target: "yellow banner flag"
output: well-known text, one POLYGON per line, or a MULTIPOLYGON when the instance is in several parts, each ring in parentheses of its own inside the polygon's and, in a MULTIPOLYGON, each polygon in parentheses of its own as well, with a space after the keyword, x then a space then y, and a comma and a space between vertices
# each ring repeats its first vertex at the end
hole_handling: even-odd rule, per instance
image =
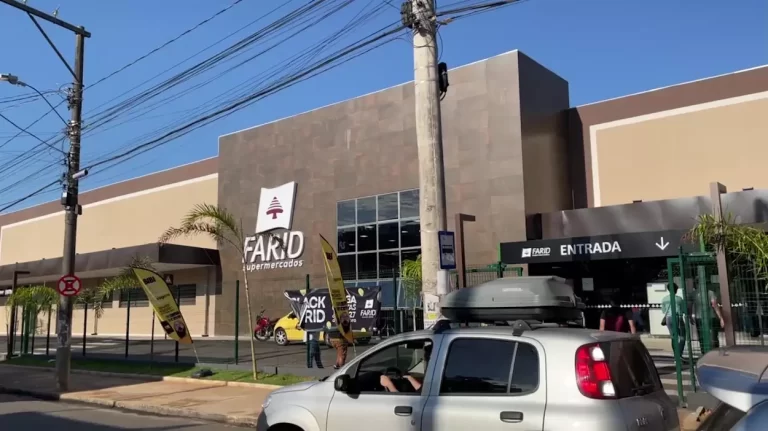
POLYGON ((347 300, 347 295, 336 253, 330 243, 320 234, 328 288, 337 326, 340 333, 348 342, 352 343, 354 339, 347 300))
POLYGON ((187 344, 192 344, 193 342, 187 326, 176 302, 168 286, 161 275, 149 270, 138 268, 131 268, 140 282, 158 318, 161 325, 168 336, 180 343, 187 344))

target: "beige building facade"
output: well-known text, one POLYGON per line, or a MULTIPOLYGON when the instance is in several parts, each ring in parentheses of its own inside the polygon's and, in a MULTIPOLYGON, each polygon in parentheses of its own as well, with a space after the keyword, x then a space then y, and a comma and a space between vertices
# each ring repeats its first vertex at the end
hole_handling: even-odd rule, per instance
MULTIPOLYGON (((85 286, 97 285, 107 278, 117 275, 133 257, 153 257, 159 250, 158 239, 165 230, 178 224, 182 217, 196 204, 217 202, 218 175, 216 159, 210 159, 90 191, 81 195, 83 213, 79 220, 77 243, 79 275, 85 286)), ((0 216, 0 285, 11 287, 13 271, 27 271, 31 274, 17 274, 18 285, 34 285, 55 286, 61 272, 64 216, 58 201, 0 216)), ((218 263, 215 258, 209 262, 163 262, 155 259, 157 269, 165 274, 173 274, 181 299, 181 307, 194 336, 214 334, 214 321, 208 318, 214 308, 219 276, 218 263)), ((86 333, 110 336, 125 335, 127 322, 128 296, 124 293, 116 295, 103 303, 104 313, 98 320, 90 309, 86 333)), ((152 326, 152 310, 142 292, 137 290, 131 294, 130 333, 136 335, 150 335, 152 326)), ((216 244, 208 237, 179 238, 174 244, 190 249, 208 250, 217 256, 216 244)), ((74 334, 82 333, 85 308, 79 303, 74 312, 73 322, 74 334)), ((8 331, 9 309, 4 306, 0 308, 1 331, 8 331)), ((47 332, 47 315, 40 315, 38 322, 38 331, 47 332)), ((162 328, 155 324, 155 335, 163 336, 162 328)), ((55 319, 53 319, 51 333, 55 333, 55 319)), ((3 305, 7 299, 0 298, 3 305)))

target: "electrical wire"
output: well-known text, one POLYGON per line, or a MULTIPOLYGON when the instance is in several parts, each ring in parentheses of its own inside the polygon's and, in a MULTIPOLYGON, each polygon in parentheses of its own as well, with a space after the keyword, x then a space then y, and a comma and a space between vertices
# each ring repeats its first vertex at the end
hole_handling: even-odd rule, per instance
MULTIPOLYGON (((290 62, 303 59, 297 57, 304 57, 303 65, 316 56, 324 49, 329 47, 336 43, 340 37, 348 33, 355 28, 363 25, 372 18, 378 15, 384 9, 384 5, 380 4, 372 10, 365 12, 367 7, 362 9, 345 25, 338 31, 319 42, 314 46, 306 49, 292 58, 274 65, 268 72, 272 70, 283 70, 294 65, 290 62)), ((249 92, 241 90, 252 84, 255 80, 260 78, 265 74, 260 74, 245 82, 239 83, 227 92, 218 95, 212 99, 200 104, 203 109, 207 106, 212 106, 222 99, 240 89, 242 94, 249 92)), ((167 98, 156 102, 145 108, 152 110, 158 106, 162 106, 191 92, 196 91, 213 81, 206 81, 167 98)), ((125 123, 133 122, 150 111, 144 111, 127 118, 114 126, 101 130, 97 134, 125 123)), ((255 56, 238 64, 222 72, 217 76, 221 77, 246 63, 262 53, 255 56)), ((299 30, 279 43, 281 43, 296 35, 301 33, 304 29, 299 30)), ((370 0, 368 5, 375 4, 374 0, 370 0)), ((195 110, 201 110, 193 107, 190 111, 195 110)), ((271 48, 279 44, 275 44, 271 48)))
POLYGON ((91 88, 118 74, 141 61, 147 58, 189 34, 208 23, 214 19, 230 10, 235 6, 241 3, 244 0, 235 0, 232 4, 222 9, 190 28, 184 31, 177 36, 169 40, 141 56, 126 64, 120 68, 112 72, 88 86, 88 88, 91 88))
POLYGON ((9 203, 1 204, 0 205, 4 205, 0 210, 0 214, 16 205, 44 192, 52 186, 61 183, 61 180, 56 180, 28 194, 23 197, 13 201, 9 203))
MULTIPOLYGON (((310 59, 318 53, 316 52, 312 52, 312 47, 292 59, 285 60, 281 63, 274 65, 272 69, 279 71, 286 71, 290 72, 290 68, 295 65, 297 61, 301 61, 306 55, 310 59)), ((251 92, 257 91, 264 88, 259 85, 267 81, 263 78, 262 81, 256 85, 251 87, 248 91, 243 94, 230 98, 223 103, 220 103, 207 110, 207 112, 213 112, 219 107, 226 106, 227 103, 235 103, 242 97, 251 92)), ((201 104, 202 107, 211 106, 215 100, 215 99, 201 104)), ((245 86, 248 83, 240 83, 235 86, 234 90, 245 86)), ((376 10, 369 12, 369 14, 363 17, 362 22, 372 14, 375 14, 376 10)), ((328 45, 328 41, 324 40, 319 44, 321 49, 324 45, 328 45)), ((343 29, 335 34, 340 34, 345 32, 346 25, 343 29)), ((274 73, 271 69, 265 72, 269 72, 272 73, 270 77, 274 77, 274 73)), ((167 131, 173 129, 173 127, 168 127, 163 131, 167 131)), ((185 122, 181 122, 174 125, 175 126, 183 124, 185 122)), ((317 47, 315 47, 315 51, 317 51, 317 47)), ((95 161, 91 161, 88 163, 92 163, 95 161)), ((232 91, 227 93, 232 93, 232 91)))
MULTIPOLYGON (((315 62, 314 66, 300 73, 284 74, 283 80, 274 82, 262 90, 255 92, 248 97, 228 102, 235 102, 215 111, 164 134, 158 138, 132 148, 119 154, 93 163, 88 168, 102 166, 102 168, 91 174, 89 178, 110 168, 117 166, 138 155, 171 141, 211 122, 228 115, 262 98, 275 93, 333 68, 390 41, 381 39, 392 33, 388 33, 351 47, 351 50, 339 52, 337 56, 328 58, 323 62, 315 62), (378 42, 379 43, 363 52, 356 52, 378 42), (349 57, 344 60, 344 56, 349 57), (109 166, 102 165, 109 164, 109 166)), ((333 35, 320 43, 314 50, 305 50, 303 57, 295 58, 292 65, 296 65, 296 59, 299 65, 307 63, 315 57, 324 49, 336 42, 339 36, 349 32, 351 26, 347 26, 333 35)), ((326 0, 315 0, 306 6, 318 5, 326 2, 326 0)), ((230 53, 242 51, 236 43, 230 53)), ((351 1, 336 4, 336 8, 347 6, 351 1)), ((326 15, 332 14, 334 9, 324 10, 326 15)), ((250 60, 245 60, 232 68, 241 66, 250 60)), ((273 24, 272 28, 277 29, 286 25, 278 26, 273 24)), ((363 11, 359 11, 356 17, 360 17, 363 11)), ((261 40, 266 32, 262 31, 261 40)), ((367 14, 369 16, 376 11, 372 11, 367 14)), ((386 3, 382 3, 381 8, 385 7, 386 3)), ((305 14, 308 9, 304 8, 305 14)), ((308 22, 305 18, 304 23, 308 22)))
MULTIPOLYGON (((230 10, 235 6, 244 0, 235 0, 232 4, 220 10, 208 18, 202 21, 173 38, 160 45, 152 50, 128 63, 98 80, 94 83, 89 85, 84 91, 109 79, 159 51, 198 29, 219 16, 230 10)), ((44 114, 24 129, 28 129, 40 121, 52 112, 58 113, 57 109, 63 102, 63 101, 55 107, 51 106, 52 109, 44 114)), ((0 144, 0 149, 23 134, 20 132, 2 144, 0 144)), ((40 96, 28 95, 20 97, 31 97, 35 99, 40 96)), ((21 154, 14 161, 25 156, 25 154, 21 154)), ((8 102, 8 100, 0 99, 0 103, 8 102)), ((35 151, 36 147, 29 151, 35 151)), ((47 94, 49 91, 41 94, 47 94)))
POLYGON ((247 96, 236 102, 184 125, 169 132, 160 137, 138 145, 119 154, 94 163, 88 166, 89 170, 109 162, 126 158, 147 149, 153 149, 167 142, 167 139, 176 139, 182 134, 186 134, 191 129, 193 130, 223 115, 242 108, 266 96, 287 88, 310 77, 314 76, 324 69, 345 56, 382 40, 400 31, 405 27, 399 27, 382 33, 346 48, 316 63, 311 67, 280 82, 273 84, 269 88, 247 96))
POLYGON ((58 148, 54 147, 47 142, 40 138, 36 135, 29 131, 25 128, 23 128, 10 119, 4 115, 0 113, 0 117, 13 126, 22 132, 36 139, 43 144, 55 150, 64 153, 60 150, 58 148))
MULTIPOLYGON (((294 20, 321 6, 330 0, 314 0, 293 11, 285 16, 243 39, 218 54, 207 59, 147 90, 105 110, 99 117, 88 123, 84 129, 108 122, 118 115, 145 102, 170 89, 177 86, 206 71, 226 59, 240 52, 265 36, 289 24, 294 20)), ((352 0, 345 0, 348 5, 352 0)))

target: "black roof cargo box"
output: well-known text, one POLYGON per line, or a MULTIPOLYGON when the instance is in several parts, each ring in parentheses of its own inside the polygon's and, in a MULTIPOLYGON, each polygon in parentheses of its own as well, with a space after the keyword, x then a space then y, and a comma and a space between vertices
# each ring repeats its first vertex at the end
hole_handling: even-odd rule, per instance
POLYGON ((541 277, 514 277, 497 279, 474 287, 461 289, 445 295, 440 304, 440 312, 447 319, 457 322, 493 322, 522 320, 561 323, 583 320, 582 310, 583 306, 574 294, 572 287, 559 277, 549 276, 541 277))

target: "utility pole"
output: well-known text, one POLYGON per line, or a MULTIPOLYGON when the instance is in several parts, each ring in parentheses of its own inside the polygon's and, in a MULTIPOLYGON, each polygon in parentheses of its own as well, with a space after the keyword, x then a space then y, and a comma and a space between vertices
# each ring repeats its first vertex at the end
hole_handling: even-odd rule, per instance
MULTIPOLYGON (((440 297, 448 292, 448 272, 440 269, 440 253, 438 232, 447 230, 447 224, 441 120, 438 62, 438 49, 436 41, 437 24, 434 0, 406 0, 401 11, 403 22, 413 30, 415 110, 419 171, 420 195, 421 257, 422 261, 422 292, 426 295, 436 295, 440 297)), ((425 327, 427 322, 425 312, 425 327)))
MULTIPOLYGON (((80 150, 84 57, 84 39, 92 35, 81 26, 76 26, 57 18, 58 13, 48 14, 16 0, 0 0, 0 2, 25 12, 72 75, 74 79, 72 88, 68 96, 69 108, 71 112, 71 118, 67 126, 67 133, 70 140, 70 148, 66 158, 67 169, 65 180, 65 190, 60 201, 65 208, 65 227, 62 275, 74 275, 76 254, 77 216, 82 212, 78 200, 78 187, 79 179, 86 175, 88 171, 80 171, 80 150), (76 36, 76 47, 74 68, 72 68, 37 20, 38 18, 73 32, 76 36)), ((73 303, 69 297, 61 295, 59 301, 59 308, 57 316, 56 380, 59 391, 64 392, 69 390, 69 381, 71 365, 71 334, 73 303)))
MULTIPOLYGON (((65 207, 65 228, 62 271, 64 275, 75 275, 77 224, 77 219, 81 209, 78 200, 80 169, 80 149, 83 82, 84 38, 83 34, 76 34, 76 41, 75 62, 74 66, 75 78, 72 89, 69 95, 69 105, 71 112, 71 119, 68 126, 68 133, 70 141, 70 146, 68 155, 65 192, 62 198, 62 203, 65 207)), ((57 388, 61 391, 67 391, 69 387, 69 381, 71 366, 71 340, 73 305, 71 296, 59 295, 59 312, 57 316, 57 335, 56 364, 57 388)))

